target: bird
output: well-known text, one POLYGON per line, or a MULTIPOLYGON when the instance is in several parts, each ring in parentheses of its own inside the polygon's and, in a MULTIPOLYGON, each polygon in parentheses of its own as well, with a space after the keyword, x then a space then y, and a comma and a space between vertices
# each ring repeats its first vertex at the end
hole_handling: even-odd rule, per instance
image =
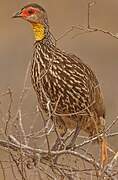
MULTIPOLYGON (((26 5, 16 13, 13 16, 13 18, 19 18, 23 19, 31 24, 34 34, 35 40, 33 48, 32 62, 31 67, 31 80, 32 84, 37 96, 38 102, 42 110, 48 114, 52 114, 52 120, 54 123, 60 137, 64 137, 68 130, 75 130, 71 141, 69 145, 68 143, 67 149, 75 144, 76 139, 80 131, 82 130, 88 134, 88 136, 93 137, 100 134, 104 132, 105 128, 105 109, 104 100, 100 85, 98 80, 95 74, 91 68, 78 57, 76 55, 68 53, 58 48, 56 45, 54 37, 51 33, 48 21, 48 16, 46 10, 41 6, 32 2, 31 4, 26 5)), ((101 159, 103 165, 108 158, 107 151, 107 141, 105 135, 99 140, 101 151, 101 159)))

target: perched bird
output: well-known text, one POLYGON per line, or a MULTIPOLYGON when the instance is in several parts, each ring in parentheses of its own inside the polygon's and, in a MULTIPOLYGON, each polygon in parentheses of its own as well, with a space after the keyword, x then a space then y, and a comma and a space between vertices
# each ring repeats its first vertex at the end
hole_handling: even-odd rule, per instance
MULTIPOLYGON (((73 146, 76 139, 81 129, 88 133, 89 136, 94 136, 104 131, 105 125, 105 109, 102 95, 99 83, 95 75, 89 66, 88 66, 79 58, 74 55, 65 52, 57 48, 55 44, 54 38, 50 32, 47 15, 46 11, 40 6, 36 4, 32 3, 23 7, 23 8, 13 16, 15 18, 19 17, 29 22, 32 26, 35 38, 31 71, 31 78, 32 84, 37 95, 38 102, 41 107, 47 114, 52 113, 52 120, 56 121, 55 125, 58 132, 62 137, 65 135, 68 129, 75 130, 73 137, 68 147, 68 148, 73 146)), ((102 162, 106 161, 107 155, 107 150, 105 137, 103 137, 98 141, 101 145, 102 153, 102 162)))

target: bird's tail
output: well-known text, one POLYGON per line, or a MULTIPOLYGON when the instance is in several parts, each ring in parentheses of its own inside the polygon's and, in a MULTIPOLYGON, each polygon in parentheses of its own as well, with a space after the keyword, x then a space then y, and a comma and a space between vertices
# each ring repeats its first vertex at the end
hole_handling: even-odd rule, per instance
POLYGON ((108 145, 107 140, 105 136, 104 135, 101 139, 100 145, 101 153, 101 166, 103 167, 107 164, 108 160, 108 145))

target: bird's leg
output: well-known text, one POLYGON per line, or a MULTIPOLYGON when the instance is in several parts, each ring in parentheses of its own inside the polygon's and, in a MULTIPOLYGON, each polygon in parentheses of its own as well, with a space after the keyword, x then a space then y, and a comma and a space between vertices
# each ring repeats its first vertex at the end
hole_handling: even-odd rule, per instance
POLYGON ((55 123, 54 121, 55 130, 57 137, 57 138, 54 145, 53 146, 51 150, 55 151, 56 150, 60 149, 60 147, 63 148, 62 145, 63 147, 63 138, 67 131, 67 129, 65 125, 65 124, 61 118, 57 118, 59 119, 56 119, 55 123))
MULTIPOLYGON (((64 145, 63 140, 63 138, 67 131, 67 129, 64 122, 63 121, 60 117, 56 118, 58 117, 54 118, 56 117, 52 117, 52 120, 54 124, 54 127, 55 133, 57 137, 56 142, 55 140, 53 147, 52 145, 51 151, 56 151, 60 149, 63 149, 64 145)), ((42 155, 41 159, 39 160, 43 162, 44 161, 49 161, 50 159, 49 155, 42 155)), ((51 157, 53 158, 53 162, 56 162, 57 158, 57 157, 58 156, 54 155, 51 157)))
POLYGON ((80 131, 80 128, 77 122, 77 126, 73 135, 71 142, 67 145, 66 149, 71 149, 74 145, 77 137, 80 131))
POLYGON ((54 151, 58 150, 60 145, 62 145, 63 137, 57 137, 57 138, 52 148, 50 149, 53 151, 54 151))

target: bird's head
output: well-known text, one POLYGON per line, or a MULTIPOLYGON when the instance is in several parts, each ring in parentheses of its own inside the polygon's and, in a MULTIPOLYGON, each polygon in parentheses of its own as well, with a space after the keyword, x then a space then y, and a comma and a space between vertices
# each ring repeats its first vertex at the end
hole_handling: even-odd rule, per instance
POLYGON ((14 15, 13 14, 13 18, 21 18, 30 22, 31 23, 39 23, 43 25, 43 24, 47 23, 47 15, 45 10, 40 6, 37 4, 33 3, 25 6, 19 11, 14 15))
POLYGON ((13 18, 21 18, 29 22, 33 25, 33 29, 35 34, 35 39, 38 40, 42 40, 45 36, 45 31, 48 26, 48 20, 46 11, 40 6, 37 4, 32 3, 32 4, 27 5, 23 7, 23 8, 13 15, 13 18))

